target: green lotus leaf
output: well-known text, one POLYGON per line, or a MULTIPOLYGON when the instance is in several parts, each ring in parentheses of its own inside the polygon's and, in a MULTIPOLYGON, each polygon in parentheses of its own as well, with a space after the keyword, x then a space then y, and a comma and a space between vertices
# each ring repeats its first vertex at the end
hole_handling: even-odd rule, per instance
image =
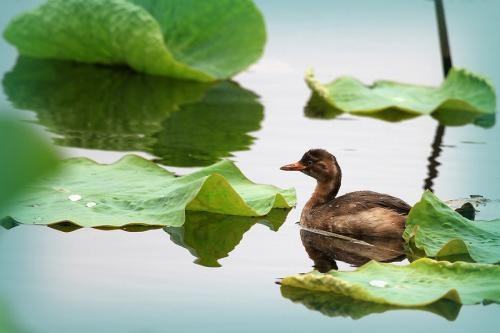
POLYGON ((375 313, 382 313, 393 310, 420 310, 430 312, 445 318, 450 321, 454 321, 457 317, 460 311, 461 305, 449 300, 443 299, 429 305, 418 307, 403 307, 392 305, 376 303, 353 299, 347 296, 340 295, 329 292, 318 291, 314 291, 282 285, 280 289, 283 297, 288 299, 293 302, 302 304, 307 308, 311 310, 317 311, 328 317, 349 317, 356 320, 375 313))
POLYGON ((114 164, 102 165, 85 158, 76 158, 65 160, 61 172, 54 176, 47 178, 31 187, 29 192, 16 202, 16 206, 8 212, 7 216, 20 223, 47 225, 68 221, 82 227, 120 227, 133 224, 160 226, 180 226, 184 223, 186 210, 191 210, 242 216, 263 216, 269 213, 272 208, 291 208, 296 202, 294 189, 282 190, 270 185, 257 185, 248 180, 232 162, 225 160, 188 175, 177 177, 154 163, 135 155, 127 155, 114 164))
POLYGON ((0 333, 26 333, 30 330, 26 330, 16 319, 15 316, 11 310, 8 305, 4 300, 0 300, 0 333))
POLYGON ((6 74, 3 80, 4 89, 9 99, 17 108, 36 111, 39 123, 56 135, 54 142, 59 145, 104 150, 133 151, 145 151, 157 157, 162 164, 178 166, 207 166, 236 151, 247 150, 255 139, 248 133, 259 129, 263 116, 263 107, 256 95, 233 82, 201 83, 140 74, 127 69, 20 57, 13 70, 6 74))
POLYGON ((210 81, 229 78, 247 67, 258 59, 262 54, 266 38, 263 17, 251 0, 129 0, 51 0, 36 9, 18 16, 11 21, 4 32, 5 38, 19 50, 20 54, 40 58, 56 59, 110 65, 126 65, 137 71, 149 74, 204 81, 210 81))
POLYGON ((183 226, 179 227, 165 227, 165 231, 170 235, 170 239, 176 244, 185 248, 194 256, 198 259, 194 262, 200 265, 210 267, 220 267, 218 260, 227 257, 230 252, 239 244, 245 234, 251 227, 257 223, 272 226, 272 230, 276 231, 284 222, 289 210, 279 209, 273 209, 265 217, 249 217, 225 215, 202 212, 198 212, 190 211, 186 212, 186 220, 183 226))
POLYGON ((460 262, 451 263, 444 261, 437 261, 427 258, 423 258, 404 266, 380 263, 372 261, 364 265, 355 271, 347 272, 332 271, 324 274, 316 271, 307 274, 290 276, 282 280, 283 285, 315 291, 329 292, 350 297, 357 300, 407 307, 424 306, 445 299, 461 304, 473 304, 485 301, 500 302, 500 286, 498 282, 500 278, 500 267, 494 265, 460 262))
POLYGON ((457 256, 462 259, 470 257, 473 261, 487 263, 500 263, 500 219, 489 221, 472 221, 464 217, 440 200, 431 191, 426 191, 418 203, 411 210, 407 220, 403 238, 414 247, 424 252, 425 256, 441 258, 457 256))
POLYGON ((427 115, 431 114, 444 125, 457 126, 473 122, 484 127, 490 127, 494 124, 496 108, 496 96, 493 88, 488 80, 464 69, 458 69, 452 68, 444 82, 438 88, 406 84, 388 81, 377 81, 370 87, 351 77, 341 77, 328 84, 323 84, 316 80, 312 71, 307 71, 305 79, 307 84, 312 91, 312 95, 305 110, 307 116, 315 118, 334 118, 343 112, 373 117, 389 121, 400 121, 420 115, 427 115))
POLYGON ((13 200, 16 196, 21 194, 25 189, 29 185, 41 177, 51 172, 57 167, 58 159, 54 150, 26 125, 15 120, 0 114, 0 214, 13 200))

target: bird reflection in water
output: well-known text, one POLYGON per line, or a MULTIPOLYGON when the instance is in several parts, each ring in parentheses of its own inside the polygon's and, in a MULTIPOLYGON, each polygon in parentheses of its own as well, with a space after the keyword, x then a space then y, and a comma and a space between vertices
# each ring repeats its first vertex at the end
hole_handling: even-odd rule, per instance
POLYGON ((404 252, 404 244, 403 239, 389 238, 370 238, 356 239, 340 235, 307 229, 301 229, 300 234, 302 243, 309 257, 314 263, 314 268, 320 272, 324 273, 329 271, 338 269, 337 261, 341 261, 357 267, 362 265, 371 260, 375 260, 379 262, 395 262, 404 260, 406 256, 404 252))

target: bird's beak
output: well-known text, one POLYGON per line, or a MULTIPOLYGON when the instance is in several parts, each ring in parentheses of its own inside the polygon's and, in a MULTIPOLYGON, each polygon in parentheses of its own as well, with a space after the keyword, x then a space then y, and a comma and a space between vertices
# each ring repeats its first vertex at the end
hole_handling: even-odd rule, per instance
POLYGON ((299 161, 299 162, 294 163, 282 166, 280 169, 286 171, 302 171, 306 169, 306 166, 299 161))

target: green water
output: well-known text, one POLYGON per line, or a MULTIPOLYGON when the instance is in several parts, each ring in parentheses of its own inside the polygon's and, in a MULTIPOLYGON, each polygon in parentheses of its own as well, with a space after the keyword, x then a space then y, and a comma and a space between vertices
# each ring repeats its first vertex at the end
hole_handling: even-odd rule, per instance
MULTIPOLYGON (((252 181, 297 188, 298 206, 286 216, 281 211, 266 219, 249 219, 191 214, 184 229, 151 230, 142 232, 108 231, 81 229, 67 233, 44 227, 17 227, 7 231, 0 228, 0 332, 211 332, 397 331, 414 332, 433 331, 446 332, 494 331, 500 323, 498 305, 457 307, 446 302, 427 309, 401 310, 343 299, 332 300, 283 289, 274 283, 281 276, 309 271, 313 263, 302 243, 296 220, 315 183, 303 175, 280 172, 279 166, 297 160, 306 149, 320 147, 335 153, 344 172, 342 192, 366 189, 389 193, 412 203, 417 201, 430 171, 438 176, 429 178, 437 195, 444 199, 462 198, 474 193, 499 200, 500 126, 485 128, 472 125, 446 128, 435 167, 428 168, 438 122, 427 116, 396 123, 345 115, 330 120, 312 119, 303 114, 310 93, 303 81, 303 72, 312 66, 321 82, 349 74, 367 83, 382 79, 438 86, 442 76, 433 2, 424 0, 344 1, 257 1, 265 15, 268 32, 266 53, 259 63, 230 82, 208 85, 143 76, 124 70, 17 58, 17 52, 2 40, 0 44, 3 93, 0 97, 0 106, 22 116, 55 141, 65 156, 86 156, 101 162, 113 162, 129 151, 157 160, 179 175, 230 156, 252 181)), ((500 34, 500 3, 494 0, 474 1, 447 0, 445 6, 454 64, 488 76, 500 88, 500 34)), ((7 0, 0 3, 0 27, 4 27, 12 16, 41 2, 7 0)), ((499 217, 495 209, 483 209, 477 218, 499 217)), ((353 269, 347 262, 336 261, 338 269, 353 269)))

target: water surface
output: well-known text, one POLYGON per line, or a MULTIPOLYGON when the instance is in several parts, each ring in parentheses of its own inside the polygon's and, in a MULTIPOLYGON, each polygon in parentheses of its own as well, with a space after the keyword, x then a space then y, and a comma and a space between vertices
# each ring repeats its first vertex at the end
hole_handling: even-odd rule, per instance
MULTIPOLYGON (((302 244, 299 229, 295 223, 315 183, 304 175, 281 172, 279 166, 297 160, 306 149, 320 147, 336 154, 344 174, 341 192, 366 189, 389 193, 412 203, 418 201, 429 172, 429 159, 438 123, 430 117, 420 117, 396 123, 347 115, 331 120, 311 119, 303 114, 310 93, 303 81, 303 71, 312 66, 321 81, 329 81, 341 75, 351 75, 368 84, 379 79, 438 86, 443 77, 432 1, 271 1, 257 0, 267 22, 268 40, 265 56, 248 71, 237 76, 234 82, 210 86, 142 76, 126 70, 36 63, 34 72, 28 60, 18 59, 16 51, 2 40, 0 66, 4 85, 0 105, 20 114, 59 145, 64 156, 86 156, 101 162, 112 162, 132 151, 163 163, 168 169, 183 174, 221 158, 231 157, 252 181, 297 188, 298 206, 286 216, 259 219, 195 216, 185 230, 152 230, 143 232, 107 231, 80 229, 67 233, 44 227, 21 227, 0 231, 0 261, 2 268, 0 291, 1 325, 21 328, 27 332, 198 332, 266 331, 283 332, 363 330, 421 332, 428 330, 446 332, 493 331, 499 324, 497 305, 457 307, 446 303, 424 310, 400 310, 342 300, 336 302, 285 290, 274 283, 278 277, 310 270, 313 264, 302 244)), ((500 126, 488 128, 468 125, 446 128, 434 169, 433 188, 442 199, 462 198, 474 193, 499 199, 500 126)), ((498 30, 500 7, 496 0, 472 1, 445 1, 453 60, 456 66, 465 67, 490 77, 495 86, 500 88, 500 35, 493 33, 498 30)), ((0 24, 3 28, 12 16, 41 2, 9 0, 1 4, 0 24)), ((495 211, 485 210, 477 217, 494 218, 495 211)), ((348 263, 337 261, 338 269, 353 269, 348 263)))

